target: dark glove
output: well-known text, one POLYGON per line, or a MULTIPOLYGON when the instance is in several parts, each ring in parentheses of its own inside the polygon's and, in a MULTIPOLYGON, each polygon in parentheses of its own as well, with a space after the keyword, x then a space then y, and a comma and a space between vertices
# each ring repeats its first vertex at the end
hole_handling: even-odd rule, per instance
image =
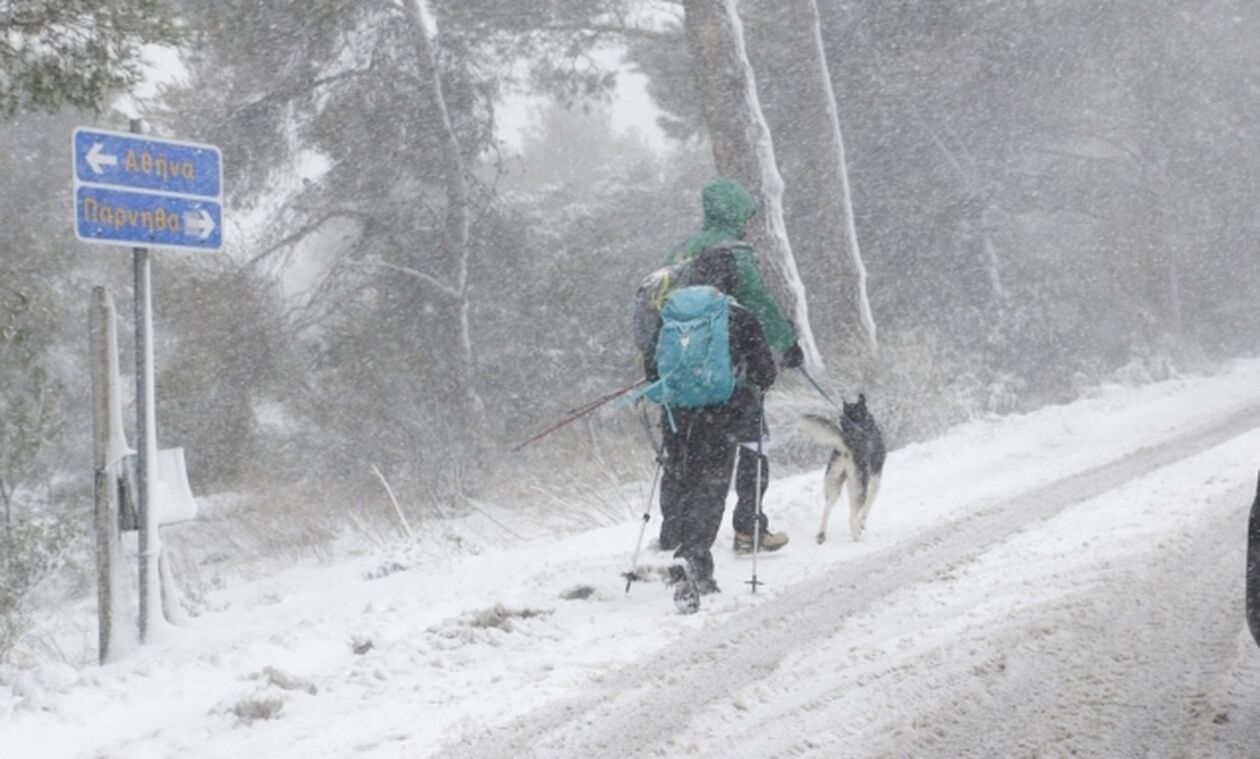
POLYGON ((787 368, 797 368, 803 365, 804 359, 804 354, 798 343, 795 343, 783 353, 782 360, 782 365, 787 368))

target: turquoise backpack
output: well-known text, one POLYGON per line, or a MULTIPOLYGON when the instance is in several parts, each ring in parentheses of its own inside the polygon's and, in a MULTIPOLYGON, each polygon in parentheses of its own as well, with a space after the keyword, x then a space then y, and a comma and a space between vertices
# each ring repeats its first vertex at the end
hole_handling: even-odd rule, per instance
POLYGON ((724 403, 735 393, 736 381, 732 365, 730 345, 730 298, 711 286, 691 286, 679 289, 671 294, 660 314, 661 324, 655 351, 655 357, 659 379, 636 393, 666 407, 667 411, 672 407, 692 408, 724 403))

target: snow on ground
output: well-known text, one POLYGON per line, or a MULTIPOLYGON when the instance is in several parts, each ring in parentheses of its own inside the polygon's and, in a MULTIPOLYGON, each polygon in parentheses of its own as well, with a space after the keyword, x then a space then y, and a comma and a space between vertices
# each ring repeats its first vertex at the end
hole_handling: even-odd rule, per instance
MULTIPOLYGON (((31 672, 0 672, 0 757, 416 757, 475 748, 493 732, 521 735, 545 710, 600 697, 626 673, 671 660, 669 652, 705 646, 730 631, 811 603, 808 593, 851 600, 819 629, 780 632, 773 667, 731 680, 729 690, 687 708, 668 740, 607 750, 600 755, 811 756, 1160 755, 1245 756, 1260 734, 1260 703, 1247 703, 1260 689, 1260 653, 1244 635, 1240 595, 1245 517, 1260 460, 1260 432, 1239 429, 1174 456, 1159 444, 1237 420, 1260 407, 1260 359, 1208 378, 1185 378, 1140 388, 1106 387, 1085 400, 1017 417, 977 420, 935 440, 891 452, 881 493, 862 543, 850 542, 842 506, 833 517, 830 543, 814 545, 823 482, 819 472, 775 480, 766 498, 774 528, 791 532, 793 543, 758 563, 764 587, 754 596, 745 585, 752 563, 731 555, 729 524, 717 537, 717 580, 724 590, 693 617, 678 616, 663 585, 637 582, 627 595, 622 579, 639 526, 634 522, 467 557, 373 556, 334 566, 301 567, 213 592, 209 612, 124 661, 103 667, 53 664, 31 672), (1099 492, 993 536, 937 563, 925 545, 960 543, 961 524, 1035 511, 1043 487, 1125 457, 1150 464, 1112 482, 1092 479, 1099 492), (1211 691, 1183 695, 1169 686, 1210 653, 1224 663, 1211 691), (1202 729, 1193 736, 1136 699, 1135 692, 1178 704, 1184 696, 1202 729), (907 566, 889 567, 886 594, 855 574, 899 555, 907 566), (817 590, 817 583, 848 575, 854 584, 817 590), (586 587, 589 597, 562 598, 586 587)), ((654 688, 688 688, 665 680, 645 680, 645 700, 654 688)), ((568 756, 560 741, 538 755, 568 756)))

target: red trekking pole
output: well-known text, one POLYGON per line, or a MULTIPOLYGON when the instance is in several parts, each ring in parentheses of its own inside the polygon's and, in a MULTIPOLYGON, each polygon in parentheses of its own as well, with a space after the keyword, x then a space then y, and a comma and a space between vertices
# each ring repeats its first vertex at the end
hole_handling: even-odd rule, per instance
POLYGON ((566 426, 576 420, 591 413, 607 403, 647 383, 646 378, 618 389, 570 410, 569 414, 564 419, 530 438, 518 444, 510 450, 514 453, 549 434, 566 426))

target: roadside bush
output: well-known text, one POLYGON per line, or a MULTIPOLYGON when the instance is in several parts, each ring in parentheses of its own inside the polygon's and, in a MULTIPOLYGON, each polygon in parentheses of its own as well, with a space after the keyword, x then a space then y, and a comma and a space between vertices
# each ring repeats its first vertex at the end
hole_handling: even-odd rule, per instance
POLYGON ((41 584, 64 566, 74 541, 73 523, 65 519, 33 519, 17 523, 0 533, 0 663, 6 662, 23 636, 30 630, 35 602, 35 594, 41 584))

